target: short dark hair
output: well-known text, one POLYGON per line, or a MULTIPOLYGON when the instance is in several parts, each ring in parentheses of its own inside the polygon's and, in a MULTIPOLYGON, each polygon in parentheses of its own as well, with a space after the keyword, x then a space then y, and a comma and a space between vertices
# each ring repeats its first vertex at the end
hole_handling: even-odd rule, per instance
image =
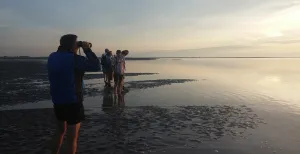
POLYGON ((126 56, 127 54, 128 56, 129 51, 128 50, 124 50, 123 49, 122 54, 126 56))
POLYGON ((121 52, 121 50, 117 50, 116 53, 116 54, 120 54, 121 52))
POLYGON ((59 50, 71 51, 73 47, 74 43, 76 43, 77 36, 73 34, 65 34, 67 35, 63 35, 60 39, 60 43, 59 50))
POLYGON ((105 53, 108 53, 109 51, 110 50, 106 48, 105 51, 105 53))

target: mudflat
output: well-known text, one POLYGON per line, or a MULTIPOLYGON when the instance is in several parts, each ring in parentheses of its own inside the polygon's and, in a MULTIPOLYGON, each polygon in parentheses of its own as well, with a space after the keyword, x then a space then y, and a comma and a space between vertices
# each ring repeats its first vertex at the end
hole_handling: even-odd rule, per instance
MULTIPOLYGON (((296 154, 300 152, 298 130, 300 126, 299 106, 298 101, 300 96, 294 95, 294 90, 300 89, 296 79, 300 74, 286 59, 248 59, 244 60, 234 59, 193 59, 180 58, 176 59, 159 59, 132 61, 128 61, 127 66, 128 72, 125 76, 125 94, 115 97, 110 89, 104 89, 102 72, 86 73, 85 78, 85 98, 86 120, 83 122, 78 145, 78 153, 152 153, 156 154, 165 153, 179 154, 184 153, 203 153, 246 154, 250 153, 263 154, 281 153, 286 154, 296 154), (282 65, 274 65, 280 62, 282 65)), ((53 112, 47 76, 46 60, 0 60, 0 67, 0 118, 0 152, 5 154, 16 153, 44 153, 55 128, 55 118, 53 112)))

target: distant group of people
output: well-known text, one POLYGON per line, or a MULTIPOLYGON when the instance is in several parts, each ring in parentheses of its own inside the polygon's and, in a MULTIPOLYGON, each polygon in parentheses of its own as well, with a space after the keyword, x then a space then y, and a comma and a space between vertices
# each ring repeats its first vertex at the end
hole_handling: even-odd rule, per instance
POLYGON ((115 55, 113 55, 112 51, 108 50, 110 49, 105 49, 105 53, 101 56, 101 62, 102 70, 104 75, 104 79, 105 87, 110 88, 112 87, 111 84, 112 79, 114 79, 114 93, 117 94, 121 94, 124 89, 124 75, 126 67, 125 60, 125 56, 127 56, 129 52, 128 50, 122 50, 124 51, 118 50, 117 50, 115 55))

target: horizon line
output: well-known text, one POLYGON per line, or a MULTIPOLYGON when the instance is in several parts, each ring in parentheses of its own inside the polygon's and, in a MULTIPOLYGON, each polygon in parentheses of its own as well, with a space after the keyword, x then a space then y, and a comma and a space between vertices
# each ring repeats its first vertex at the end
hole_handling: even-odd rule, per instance
MULTIPOLYGON (((140 57, 136 57, 132 56, 134 57, 128 57, 125 59, 151 59, 168 58, 300 58, 300 57, 296 56, 297 57, 287 56, 282 56, 278 57, 274 56, 202 56, 204 57, 200 56, 186 57, 182 56, 174 57, 163 57, 165 56, 157 57, 140 57)), ((26 59, 32 59, 30 58, 36 59, 40 58, 40 59, 49 57, 47 56, 0 56, 0 59, 19 59, 17 58, 26 59)), ((100 58, 99 56, 98 58, 100 58)))

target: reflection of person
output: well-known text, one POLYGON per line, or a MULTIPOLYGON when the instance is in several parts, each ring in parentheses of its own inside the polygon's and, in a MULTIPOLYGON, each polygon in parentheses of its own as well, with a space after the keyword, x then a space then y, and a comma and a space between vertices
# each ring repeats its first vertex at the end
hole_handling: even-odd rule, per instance
POLYGON ((106 68, 106 55, 108 54, 109 50, 107 49, 105 49, 105 53, 103 55, 102 53, 101 60, 102 71, 104 76, 104 80, 105 86, 108 86, 107 78, 106 73, 107 73, 106 68))
POLYGON ((106 123, 105 123, 110 133, 108 134, 114 134, 112 135, 108 135, 108 137, 112 137, 113 138, 108 138, 108 140, 120 140, 118 141, 124 140, 125 136, 125 131, 122 126, 123 124, 123 119, 125 119, 121 117, 125 116, 122 114, 124 109, 124 95, 116 96, 113 95, 113 93, 105 93, 103 97, 103 101, 102 110, 109 116, 111 116, 111 120, 110 120, 106 123))
POLYGON ((118 100, 118 107, 123 108, 125 105, 124 94, 120 94, 122 95, 119 95, 118 100))
POLYGON ((103 96, 103 102, 102 107, 103 111, 108 111, 112 110, 112 109, 114 105, 114 99, 112 93, 105 93, 103 96))
POLYGON ((122 94, 117 97, 118 96, 113 96, 113 94, 109 92, 108 93, 104 93, 103 97, 103 101, 102 108, 104 112, 115 112, 119 110, 120 109, 122 109, 125 105, 124 98, 124 94, 122 94))
POLYGON ((117 50, 114 62, 115 62, 114 67, 114 83, 115 81, 114 89, 114 93, 116 94, 118 94, 116 93, 121 94, 121 93, 123 89, 123 80, 125 69, 125 57, 123 56, 121 51, 119 50, 117 50))
POLYGON ((91 44, 84 42, 77 42, 77 36, 72 34, 68 34, 61 37, 60 41, 60 45, 57 51, 52 53, 49 57, 47 66, 50 85, 50 90, 52 98, 54 105, 54 110, 57 120, 57 129, 55 134, 52 139, 54 143, 52 151, 54 153, 59 153, 60 149, 66 129, 68 129, 67 146, 68 154, 75 154, 77 147, 78 132, 80 127, 81 122, 85 117, 84 113, 83 100, 83 76, 86 71, 97 71, 100 69, 98 57, 92 52, 91 48, 91 44), (86 57, 77 55, 79 47, 82 47, 86 57))

